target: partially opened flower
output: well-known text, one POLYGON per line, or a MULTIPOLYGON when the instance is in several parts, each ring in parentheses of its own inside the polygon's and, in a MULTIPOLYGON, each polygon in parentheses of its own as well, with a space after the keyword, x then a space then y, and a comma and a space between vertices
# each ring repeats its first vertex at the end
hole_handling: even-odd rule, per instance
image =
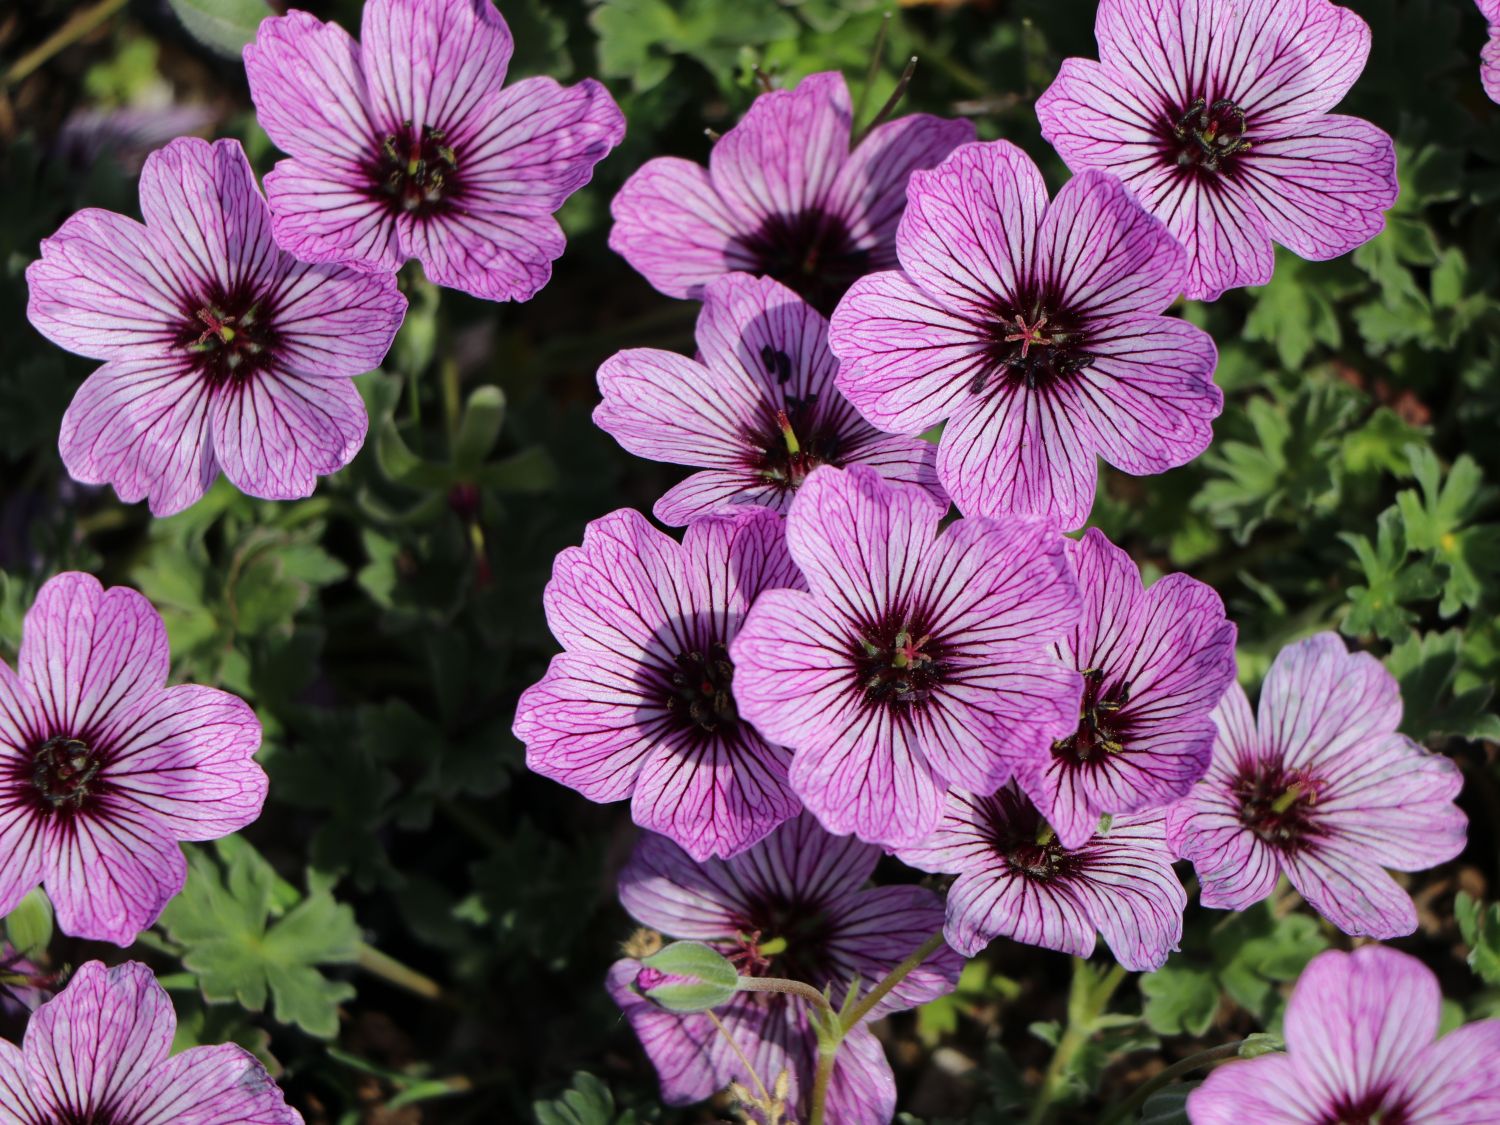
POLYGON ((279 251, 270 234, 269 213, 239 142, 181 138, 147 157, 139 185, 145 225, 98 208, 79 211, 42 245, 42 257, 27 268, 29 320, 40 332, 67 350, 106 362, 82 385, 64 416, 59 443, 64 464, 75 479, 88 484, 110 483, 124 502, 149 499, 153 515, 171 515, 198 501, 221 470, 236 487, 255 497, 290 500, 311 495, 318 477, 348 465, 363 443, 369 420, 351 377, 379 366, 407 308, 393 277, 304 264, 279 251))
POLYGON ((827 321, 789 289, 770 279, 731 273, 708 284, 697 329, 698 359, 656 349, 632 349, 615 354, 597 374, 604 402, 594 412, 594 421, 633 453, 667 462, 706 467, 669 491, 655 506, 656 517, 669 524, 685 524, 704 514, 750 503, 785 511, 808 474, 819 465, 867 464, 889 478, 920 485, 942 498, 934 467, 935 447, 922 439, 884 435, 865 422, 833 384, 837 363, 827 346, 827 321))
POLYGON ((1043 134, 1075 172, 1098 168, 1119 175, 1148 211, 1160 218, 1188 251, 1187 296, 1211 300, 1229 288, 1267 283, 1273 274, 1273 241, 1308 259, 1325 260, 1352 250, 1380 233, 1398 189, 1391 136, 1362 119, 1327 113, 1343 98, 1363 70, 1370 48, 1370 29, 1356 13, 1325 0, 1101 0, 1095 25, 1101 61, 1069 58, 1036 106, 1043 134))
POLYGON ((1284 1032, 1288 1052, 1232 1062, 1215 1069, 1188 1097, 1187 1112, 1192 1125, 1321 1125, 1338 1122, 1390 1125, 1490 1125, 1500 1119, 1500 1020, 1488 1019, 1462 1026, 1438 1038, 1442 999, 1436 975, 1416 958, 1376 944, 1347 953, 1331 949, 1315 957, 1304 970, 1287 1005, 1284 1032))
POLYGON ((590 78, 568 88, 547 77, 529 77, 502 89, 513 48, 511 32, 490 0, 369 0, 364 7, 358 44, 339 26, 300 11, 264 21, 243 55, 258 122, 289 157, 265 178, 277 242, 304 261, 349 263, 372 272, 395 270, 411 257, 420 260, 430 281, 492 300, 527 300, 545 285, 566 241, 553 213, 592 176, 593 168, 624 137, 624 117, 603 86, 590 78))
POLYGON ((69 572, 47 582, 26 617, 16 673, 0 662, 0 915, 8 914, 33 887, 44 884, 62 931, 73 936, 129 945, 183 886, 187 867, 178 841, 210 841, 234 832, 257 819, 266 795, 267 777, 253 759, 262 731, 250 707, 233 695, 202 685, 165 686, 170 658, 162 618, 140 593, 120 586, 106 590, 91 576, 69 572))
POLYGON ((1082 682, 1050 649, 1078 619, 1079 595, 1062 537, 1043 524, 1022 520, 964 519, 938 532, 946 507, 918 488, 886 481, 871 468, 856 466, 848 469, 819 468, 808 478, 787 519, 787 543, 809 590, 772 590, 757 600, 731 648, 737 671, 736 694, 742 713, 770 739, 795 749, 790 780, 799 798, 831 831, 890 846, 916 844, 936 826, 949 785, 989 793, 1076 726, 1082 682))
POLYGON ((728 650, 751 603, 766 589, 801 585, 785 547, 781 519, 766 508, 746 508, 726 516, 708 517, 689 526, 680 545, 633 510, 620 510, 588 525, 582 545, 560 553, 544 596, 549 624, 566 651, 554 658, 545 677, 521 695, 514 730, 527 747, 527 766, 601 803, 631 798, 634 822, 671 838, 697 859, 734 855, 756 842, 800 809, 787 780, 789 751, 766 741, 737 711, 735 669, 728 650))
POLYGON ((698 298, 709 281, 729 271, 742 271, 773 277, 797 291, 826 315, 852 281, 870 271, 893 267, 895 228, 905 203, 906 180, 914 169, 932 167, 956 146, 974 138, 974 124, 916 113, 875 127, 850 151, 852 106, 843 75, 832 72, 809 75, 792 90, 771 91, 758 97, 742 121, 715 142, 707 168, 673 156, 650 160, 631 176, 614 199, 610 245, 666 296, 698 298))
MULTIPOLYGON (((867 887, 881 852, 877 848, 827 833, 807 814, 786 823, 752 849, 733 859, 697 864, 665 838, 644 837, 620 878, 621 904, 640 922, 672 938, 705 941, 735 962, 741 975, 787 977, 832 990, 832 1004, 838 1008, 855 979, 862 995, 943 927, 942 904, 933 891, 913 886, 867 887)), ((721 1034, 707 1014, 676 1015, 652 1005, 636 988, 640 962, 626 958, 611 968, 608 985, 658 1072, 663 1100, 675 1106, 705 1099, 735 1080, 754 1091, 757 1077, 769 1090, 784 1071, 789 1077, 796 1120, 805 1120, 818 1051, 806 1001, 783 993, 742 991, 714 1013, 724 1027, 721 1034)), ((831 1125, 860 1125, 891 1120, 895 1109, 895 1083, 883 1050, 865 1023, 842 1041, 826 1108, 831 1125)), ((918 1006, 954 989, 963 960, 945 945, 907 976, 872 1010, 871 1017, 918 1006)))
POLYGON ((11 1125, 302 1125, 302 1115, 290 1108, 263 1066, 250 1052, 235 1044, 195 1047, 168 1057, 178 1022, 170 998, 146 966, 133 961, 111 968, 93 960, 79 968, 65 990, 33 1013, 20 1049, 0 1039, 0 1119, 11 1125))
POLYGON ((896 850, 901 860, 922 870, 957 875, 947 897, 945 934, 950 945, 966 956, 975 956, 998 936, 1086 958, 1092 953, 1099 933, 1121 966, 1133 972, 1159 969, 1181 940, 1186 895, 1173 870, 1160 811, 1114 818, 1077 847, 1065 847, 1040 813, 1014 784, 984 798, 956 790, 949 794, 943 818, 935 831, 921 844, 896 850))
POLYGON ((1427 751, 1398 731, 1402 706, 1397 682, 1372 655, 1348 653, 1340 637, 1324 632, 1281 650, 1261 690, 1258 724, 1242 688, 1231 684, 1215 710, 1218 734, 1207 776, 1168 811, 1168 839, 1175 854, 1192 862, 1202 885, 1202 904, 1239 911, 1269 896, 1283 872, 1311 905, 1346 933, 1386 939, 1411 934, 1418 924, 1413 901, 1382 868, 1416 872, 1459 855, 1466 841, 1466 817, 1452 803, 1463 781, 1452 761, 1427 751))
POLYGON ((1500 0, 1477 0, 1478 5, 1489 25, 1489 38, 1481 54, 1481 79, 1486 92, 1493 101, 1500 102, 1500 0))
POLYGON ((1095 528, 1070 546, 1083 598, 1083 612, 1076 627, 1058 646, 1064 658, 1084 676, 1084 695, 1077 730, 1057 741, 1032 771, 1022 771, 1020 781, 1066 848, 1079 847, 1093 835, 1102 814, 1118 814, 1165 806, 1186 792, 1208 769, 1216 728, 1210 713, 1235 674, 1235 626, 1227 620, 1220 597, 1208 586, 1184 574, 1170 574, 1144 590, 1136 563, 1095 528))
POLYGON ((841 362, 837 385, 874 426, 889 433, 918 434, 946 419, 938 457, 939 478, 964 515, 1025 514, 1046 517, 1068 530, 1085 522, 1094 496, 1098 456, 1129 474, 1152 474, 1185 463, 1206 448, 1223 396, 1211 380, 1217 353, 1209 335, 1182 320, 1159 315, 1180 291, 1185 274, 1183 252, 1162 224, 1142 211, 1116 179, 1098 172, 1077 176, 1049 204, 1045 184, 1032 160, 1007 141, 964 145, 934 170, 913 174, 897 240, 901 270, 867 276, 852 287, 833 315, 829 344, 841 362))

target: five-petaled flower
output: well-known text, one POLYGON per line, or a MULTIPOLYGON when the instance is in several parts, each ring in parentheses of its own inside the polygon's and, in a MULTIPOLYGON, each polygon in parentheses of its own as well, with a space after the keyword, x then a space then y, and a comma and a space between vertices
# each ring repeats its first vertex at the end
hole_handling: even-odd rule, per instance
POLYGON ((43 882, 63 932, 128 946, 183 886, 187 869, 179 841, 212 841, 255 821, 266 797, 267 777, 253 758, 262 734, 257 718, 243 700, 214 688, 192 685, 165 687, 170 656, 163 621, 143 595, 124 587, 105 589, 88 574, 66 573, 47 582, 26 617, 16 673, 0 662, 0 916, 9 913, 32 888, 43 882))
POLYGON ((1050 206, 1041 174, 1021 149, 1002 141, 962 146, 934 170, 912 174, 897 239, 901 270, 867 276, 852 287, 833 315, 829 344, 841 362, 837 385, 874 426, 891 433, 918 434, 947 419, 937 460, 941 482, 965 516, 993 516, 1009 512, 1045 517, 1070 530, 1085 522, 1094 498, 1098 456, 1129 474, 1152 474, 1185 463, 1207 448, 1223 396, 1211 379, 1217 356, 1212 339, 1198 327, 1160 314, 1180 290, 1184 277, 1184 253, 1162 224, 1142 211, 1117 179, 1102 173, 1084 173, 1066 184, 1050 206))
POLYGON ((630 799, 635 823, 671 838, 697 859, 733 855, 752 845, 801 808, 787 781, 789 750, 770 744, 738 713, 736 671, 729 650, 749 606, 763 590, 802 584, 785 546, 781 518, 767 509, 754 507, 696 521, 678 544, 633 510, 620 510, 593 522, 586 528, 582 545, 560 553, 544 596, 549 625, 566 650, 554 658, 545 677, 521 695, 514 726, 532 770, 572 787, 594 802, 630 799))
POLYGON ((1500 1119, 1500 1019, 1480 1020, 1438 1037, 1443 1002, 1436 975, 1415 957, 1374 944, 1347 953, 1330 949, 1309 962, 1294 989, 1285 1013, 1286 1054, 1269 1054, 1220 1066, 1188 1097, 1187 1112, 1193 1125, 1318 1125, 1325 1123, 1379 1123, 1383 1125, 1488 1125, 1500 1119))
POLYGON ((737 505, 758 504, 784 512, 809 473, 819 465, 868 464, 889 478, 918 484, 944 499, 934 468, 935 447, 920 438, 889 436, 873 429, 837 390, 833 378, 838 364, 827 347, 827 320, 791 291, 772 279, 731 273, 708 284, 697 326, 698 359, 656 349, 632 349, 618 353, 603 365, 597 375, 603 398, 593 420, 632 452, 663 461, 707 467, 668 491, 655 506, 656 517, 669 524, 685 524, 704 514, 737 505))
POLYGON ((132 961, 110 968, 95 960, 79 968, 65 990, 32 1014, 21 1049, 0 1039, 0 1119, 9 1125, 299 1125, 303 1117, 289 1106, 261 1063, 237 1044, 193 1047, 169 1058, 177 1023, 171 1000, 146 966, 132 961))
POLYGON ((742 713, 770 739, 795 749, 790 773, 793 789, 829 830, 890 846, 916 844, 936 826, 949 785, 988 794, 1077 725, 1082 679, 1050 650, 1079 617, 1079 594, 1061 535, 1037 521, 963 519, 938 532, 946 507, 918 488, 889 482, 867 466, 818 469, 807 479, 787 518, 787 543, 810 589, 767 591, 754 603, 730 650, 737 668, 736 694, 742 713))
MULTIPOLYGON (((851 838, 831 836, 807 813, 786 823, 752 849, 732 859, 697 864, 667 840, 651 835, 642 840, 620 878, 621 903, 636 920, 673 938, 708 942, 734 962, 742 976, 790 978, 831 990, 835 1008, 853 985, 866 992, 943 926, 942 905, 932 890, 911 886, 868 887, 881 851, 851 838)), ((769 1090, 783 1072, 789 1075, 796 1120, 805 1120, 818 1051, 805 1000, 782 993, 742 991, 716 1012, 723 1034, 706 1014, 674 1015, 644 999, 636 986, 642 966, 628 957, 611 968, 608 984, 659 1074, 663 1100, 676 1106, 702 1100, 735 1080, 754 1091, 757 1078, 769 1090)), ((829 1125, 859 1125, 892 1120, 896 1086, 882 1047, 865 1024, 858 1025, 840 1046, 827 1102, 829 1125)), ((872 1017, 921 1005, 953 990, 963 959, 942 945, 874 1007, 872 1017)))
POLYGON ((1219 731, 1207 776, 1168 811, 1168 840, 1176 856, 1192 861, 1202 885, 1202 904, 1239 911, 1269 896, 1282 872, 1311 905, 1346 933, 1385 939, 1414 933, 1418 918, 1411 898, 1382 868, 1416 872, 1451 859, 1464 849, 1467 820, 1452 803, 1463 781, 1452 761, 1427 751, 1397 731, 1403 710, 1397 682, 1372 655, 1348 653, 1340 637, 1324 632, 1281 650, 1261 690, 1258 725, 1242 688, 1231 684, 1214 712, 1219 731))
POLYGON ((1235 674, 1235 626, 1227 620, 1220 598, 1210 587, 1184 574, 1168 575, 1144 590, 1136 563, 1095 528, 1069 545, 1083 598, 1083 612, 1076 627, 1057 647, 1085 679, 1078 729, 1056 742, 1032 770, 1021 770, 1019 780, 1066 848, 1080 847, 1095 833, 1101 814, 1129 813, 1164 806, 1181 796, 1207 771, 1216 730, 1211 712, 1235 674))
POLYGON ((1212 300, 1226 289, 1269 282, 1273 271, 1273 240, 1307 259, 1329 260, 1378 235, 1398 191, 1393 143, 1387 134, 1362 119, 1329 113, 1362 72, 1370 49, 1370 29, 1354 12, 1325 0, 1101 0, 1095 26, 1101 61, 1070 58, 1036 105, 1043 133, 1074 172, 1100 168, 1120 176, 1145 207, 1186 247, 1189 263, 1186 294, 1212 300))
POLYGON ((624 117, 603 86, 590 78, 568 88, 547 77, 531 77, 502 88, 514 46, 509 28, 490 0, 370 0, 364 6, 359 44, 341 28, 300 11, 262 21, 255 42, 245 48, 245 66, 259 122, 276 144, 291 156, 265 177, 277 241, 298 258, 316 262, 345 262, 376 273, 394 270, 409 258, 419 259, 430 281, 492 300, 527 300, 545 285, 566 241, 553 213, 592 176, 594 166, 624 137, 624 117))
POLYGON ((1161 810, 1111 819, 1077 847, 1067 847, 1015 784, 983 797, 959 791, 950 792, 940 826, 920 844, 896 850, 899 859, 922 870, 958 875, 947 896, 945 933, 949 944, 966 956, 975 956, 998 936, 1083 957, 1091 955, 1099 932, 1121 966, 1134 972, 1159 969, 1181 940, 1186 895, 1172 868, 1173 859, 1166 846, 1161 810))
POLYGON ((274 500, 310 496, 319 476, 343 468, 363 445, 368 423, 365 407, 350 377, 374 369, 383 359, 407 308, 393 277, 299 262, 277 248, 270 231, 269 213, 239 142, 182 138, 150 155, 141 174, 140 199, 146 225, 98 208, 79 211, 42 245, 42 256, 25 271, 31 292, 27 315, 38 330, 65 349, 106 362, 81 387, 64 416, 59 445, 68 472, 83 483, 110 483, 127 503, 148 498, 154 515, 171 515, 198 501, 221 470, 245 493, 274 500))
POLYGON ((958 145, 974 139, 973 123, 916 113, 875 127, 851 150, 852 107, 844 76, 832 72, 808 75, 792 90, 769 91, 757 98, 741 122, 715 142, 707 168, 674 156, 651 159, 630 177, 614 199, 610 245, 664 295, 697 299, 710 281, 726 272, 741 271, 773 277, 799 293, 826 315, 856 277, 895 265, 894 235, 905 201, 906 182, 912 170, 932 167, 958 145))

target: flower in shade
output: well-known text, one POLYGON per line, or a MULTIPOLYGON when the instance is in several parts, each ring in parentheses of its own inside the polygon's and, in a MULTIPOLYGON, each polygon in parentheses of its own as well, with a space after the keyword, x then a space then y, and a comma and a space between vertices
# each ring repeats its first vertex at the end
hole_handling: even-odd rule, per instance
POLYGON ((58 1125, 77 1122, 92 1125, 301 1125, 302 1116, 285 1104, 282 1094, 257 1058, 236 1044, 195 1047, 168 1057, 178 1024, 171 1000, 144 964, 129 962, 110 968, 94 960, 80 967, 65 990, 32 1014, 21 1049, 0 1039, 0 1117, 9 1125, 58 1125))
POLYGON ((1201 883, 1203 905, 1239 911, 1269 896, 1282 872, 1311 905, 1346 933, 1387 939, 1415 932, 1418 920, 1411 898, 1382 868, 1418 871, 1454 858, 1465 847, 1467 819, 1452 803, 1463 783, 1457 766, 1398 733, 1402 706, 1397 682, 1372 655, 1348 653, 1340 637, 1325 632, 1287 647, 1276 657, 1262 690, 1258 725, 1244 691, 1235 683, 1224 694, 1215 712, 1218 734, 1207 776, 1168 811, 1168 840, 1176 856, 1192 861, 1201 883))
POLYGON ((829 344, 841 363, 837 385, 874 426, 890 433, 917 434, 947 419, 938 456, 939 478, 964 515, 1030 514, 1073 528, 1085 522, 1094 497, 1097 455, 1128 474, 1151 474, 1185 463, 1206 448, 1223 396, 1211 380, 1217 351, 1205 331, 1160 313, 1179 292, 1185 275, 1183 252, 1162 224, 1142 211, 1117 179, 1089 172, 1067 183, 1050 206, 1044 181, 1030 158, 1006 141, 964 145, 934 170, 913 174, 897 238, 901 269, 867 276, 852 287, 833 315, 829 344))
POLYGON ((939 827, 921 844, 896 850, 899 858, 920 870, 958 875, 948 893, 945 934, 950 945, 966 956, 975 956, 998 936, 1083 957, 1090 956, 1100 933, 1119 963, 1131 972, 1159 969, 1181 940, 1186 895, 1172 868, 1173 858, 1166 846, 1162 811, 1113 818, 1078 847, 1065 847, 1042 815, 1014 784, 984 798, 960 791, 950 792, 939 827))
POLYGON ((1489 24, 1489 38, 1481 54, 1481 77, 1485 91, 1493 101, 1500 102, 1500 0, 1477 0, 1479 8, 1489 24))
POLYGON ((270 233, 269 213, 239 142, 181 138, 147 157, 139 185, 145 225, 99 208, 77 212, 42 247, 42 257, 28 267, 29 319, 50 340, 71 351, 106 362, 80 388, 64 416, 59 445, 65 466, 80 483, 111 483, 123 501, 149 500, 152 513, 162 517, 183 510, 200 498, 221 470, 244 493, 273 500, 310 496, 318 477, 346 466, 364 442, 368 415, 351 378, 380 364, 407 308, 392 276, 372 276, 344 268, 306 265, 279 251, 270 233))
POLYGON ((0 662, 0 916, 9 913, 31 889, 43 882, 64 933, 128 946, 183 886, 187 867, 178 841, 207 841, 231 834, 257 819, 266 795, 266 775, 253 759, 262 731, 251 709, 242 700, 214 688, 192 685, 165 687, 170 657, 163 620, 142 595, 125 587, 105 589, 88 574, 67 573, 48 581, 26 615, 17 672, 0 662))
POLYGON ((905 185, 912 170, 932 167, 956 146, 974 138, 973 124, 916 113, 873 128, 851 151, 851 101, 843 75, 831 72, 809 75, 792 90, 770 91, 757 98, 741 122, 715 142, 707 168, 673 156, 650 160, 631 176, 613 200, 610 245, 666 296, 698 298, 709 281, 729 271, 769 275, 797 291, 826 314, 853 280, 868 272, 893 267, 895 227, 905 204, 905 185))
POLYGON ((943 499, 934 468, 935 446, 919 438, 886 436, 867 424, 834 386, 837 362, 827 347, 827 321, 789 289, 770 279, 731 273, 708 284, 698 325, 696 360, 658 349, 632 349, 618 353, 601 367, 598 377, 603 398, 593 420, 634 453, 668 462, 707 467, 670 490, 655 506, 656 517, 669 524, 685 524, 704 514, 744 504, 758 504, 784 512, 809 473, 819 465, 869 464, 887 477, 918 484, 943 499))
POLYGON ((1273 273, 1273 240, 1307 259, 1329 260, 1378 235, 1398 190, 1392 139, 1362 119, 1326 113, 1344 97, 1363 69, 1370 49, 1370 29, 1356 13, 1325 0, 1101 0, 1095 25, 1101 61, 1069 58, 1036 106, 1043 134, 1074 172, 1100 168, 1120 176, 1148 211, 1160 218, 1188 251, 1187 296, 1211 300, 1228 288, 1266 283, 1273 273))
POLYGON ((340 27, 300 11, 265 20, 243 54, 257 118, 274 142, 289 155, 265 178, 277 241, 297 257, 313 262, 347 262, 372 272, 393 271, 409 258, 419 259, 430 281, 492 300, 527 300, 545 285, 566 241, 553 213, 591 178, 594 166, 624 137, 624 117, 603 86, 590 78, 568 88, 547 77, 529 77, 502 89, 514 45, 510 31, 490 0, 370 0, 364 6, 359 44, 340 27))
POLYGON ((1330 949, 1313 959, 1304 970, 1287 1005, 1284 1029, 1287 1052, 1232 1062, 1215 1069, 1186 1100, 1191 1125, 1327 1125, 1331 1123, 1379 1123, 1383 1125, 1489 1125, 1500 1120, 1500 1020, 1488 1019, 1461 1026, 1438 1039, 1442 999, 1436 975, 1416 958, 1375 944, 1347 953, 1330 949))
POLYGON ((795 749, 790 780, 797 795, 829 830, 892 846, 918 843, 936 825, 949 784, 987 794, 1077 725, 1082 682, 1050 649, 1079 617, 1079 595, 1062 537, 1043 524, 1022 520, 963 519, 938 532, 946 507, 918 488, 888 482, 871 468, 818 468, 806 481, 787 518, 787 543, 810 589, 768 591, 755 603, 731 648, 737 671, 736 694, 742 713, 770 739, 795 749))
MULTIPOLYGON (((881 850, 827 833, 807 814, 786 823, 752 849, 733 859, 697 864, 665 838, 645 837, 620 877, 620 898, 635 919, 673 938, 707 942, 732 960, 742 975, 785 977, 830 989, 837 1008, 854 980, 862 991, 870 989, 943 926, 942 904, 933 891, 913 886, 867 887, 881 850)), ((734 1080, 755 1091, 757 1077, 768 1090, 784 1071, 789 1075, 796 1120, 804 1120, 818 1051, 806 1001, 782 993, 742 991, 715 1013, 725 1031, 721 1034, 707 1014, 675 1015, 642 998, 636 986, 641 964, 628 957, 611 967, 607 988, 625 1013, 660 1076, 662 1099, 675 1106, 705 1099, 734 1080)), ((892 1071, 868 1025, 861 1024, 844 1040, 837 1057, 827 1108, 831 1125, 859 1125, 892 1119, 896 1105, 892 1071)), ((945 945, 907 976, 872 1009, 871 1018, 923 1004, 954 989, 963 960, 945 945)))
POLYGON ((1210 713, 1235 674, 1235 626, 1227 620, 1221 599, 1210 587, 1184 574, 1170 574, 1144 590, 1136 563, 1095 528, 1069 546, 1083 598, 1083 613, 1073 630, 1058 646, 1063 658, 1083 675, 1084 693, 1077 729, 1056 743, 1031 771, 1021 771, 1021 782, 1065 847, 1079 847, 1093 836, 1101 814, 1118 814, 1165 806, 1185 793, 1208 769, 1216 728, 1210 713))
POLYGON ((634 822, 673 839, 696 859, 732 855, 749 847, 801 808, 787 781, 789 750, 771 744, 738 714, 735 667, 728 652, 749 606, 766 589, 801 585, 796 569, 785 549, 781 519, 766 508, 745 508, 730 515, 707 517, 689 526, 680 545, 633 510, 619 510, 588 525, 582 545, 560 553, 544 597, 550 628, 565 650, 519 701, 514 727, 531 769, 602 803, 631 798, 634 822))

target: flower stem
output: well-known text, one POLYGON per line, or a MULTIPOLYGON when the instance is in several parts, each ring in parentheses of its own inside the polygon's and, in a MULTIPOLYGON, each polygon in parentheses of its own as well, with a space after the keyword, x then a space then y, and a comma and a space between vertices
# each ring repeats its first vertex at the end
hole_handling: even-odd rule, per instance
POLYGON ((944 936, 941 930, 930 937, 909 956, 894 968, 844 1017, 843 1028, 846 1033, 859 1024, 880 1001, 912 972, 944 945, 944 936))
POLYGON ((0 84, 1 88, 15 85, 37 70, 55 55, 87 36, 123 8, 128 0, 101 0, 97 4, 76 13, 43 42, 12 64, 0 84))
POLYGON ((833 1009, 824 994, 813 987, 803 982, 784 978, 740 976, 735 988, 740 991, 781 992, 797 996, 808 1001, 827 1013, 832 1013, 833 1009))
POLYGON ((411 993, 433 1001, 447 1002, 447 997, 437 982, 398 961, 370 945, 360 943, 356 963, 363 970, 411 993))
POLYGON ((1126 1099, 1108 1111, 1101 1120, 1101 1125, 1129 1121, 1151 1095, 1186 1074, 1220 1060, 1236 1056, 1249 1040, 1241 1040, 1198 1052, 1164 1068, 1161 1072, 1144 1082, 1126 1099))
POLYGON ((823 1125, 826 1109, 826 1105, 837 1054, 837 1044, 828 1049, 820 1048, 813 1090, 809 1121, 809 1125, 823 1125))
POLYGON ((1030 1125, 1044 1125, 1052 1119, 1058 1101, 1064 1090, 1069 1067, 1078 1053, 1093 1035, 1099 1017, 1104 1014, 1113 995, 1125 978, 1126 970, 1117 964, 1101 977, 1096 976, 1085 960, 1075 957, 1068 1009, 1068 1024, 1056 1047, 1028 1121, 1030 1125))

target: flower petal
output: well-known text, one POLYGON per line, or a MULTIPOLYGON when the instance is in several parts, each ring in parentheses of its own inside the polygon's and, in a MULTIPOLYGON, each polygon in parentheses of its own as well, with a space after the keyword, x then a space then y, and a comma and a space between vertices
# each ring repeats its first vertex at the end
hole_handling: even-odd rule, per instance
POLYGON ((51 1125, 53 1118, 40 1107, 33 1098, 30 1086, 30 1078, 22 1052, 8 1041, 0 1040, 0 1111, 7 1115, 6 1120, 13 1125, 51 1125))
POLYGON ((1489 1018, 1455 1029, 1424 1050, 1420 1061, 1407 1072, 1403 1086, 1410 1092, 1412 1115, 1419 1120, 1443 1121, 1446 1125, 1482 1125, 1500 1119, 1500 1081, 1493 1063, 1500 1054, 1500 1020, 1489 1018))
POLYGON ((552 215, 520 215, 498 210, 461 211, 454 209, 424 219, 403 213, 396 221, 402 251, 420 260, 429 281, 493 301, 526 301, 543 288, 551 277, 552 263, 565 251, 566 239, 552 215))
POLYGON ((311 161, 292 159, 280 161, 265 178, 265 190, 273 215, 273 233, 278 244, 300 260, 313 263, 346 263, 370 273, 391 273, 407 260, 399 239, 395 215, 385 202, 372 197, 365 183, 343 170, 331 170, 311 161))
POLYGON ((1223 179, 1201 181, 1174 166, 1147 171, 1131 181, 1131 188, 1146 209, 1163 221, 1188 254, 1189 272, 1183 295, 1190 299, 1214 301, 1225 289, 1269 283, 1275 266, 1271 236, 1256 204, 1234 181, 1223 179))
POLYGON ((678 1015, 665 1011, 643 997, 631 987, 640 971, 640 962, 626 959, 613 963, 605 983, 610 996, 621 1009, 657 1073, 662 1101, 671 1106, 688 1105, 706 1099, 719 1090, 719 1080, 712 1064, 711 1046, 719 1037, 712 1021, 704 1014, 678 1015))
POLYGON ((677 157, 661 157, 650 160, 628 178, 611 203, 613 221, 608 244, 665 296, 698 299, 708 282, 733 269, 752 269, 756 263, 735 238, 747 232, 714 187, 705 168, 677 157))
POLYGON ((1349 653, 1342 638, 1327 631, 1285 647, 1278 654, 1266 678, 1259 703, 1259 732, 1265 745, 1276 749, 1289 767, 1306 767, 1325 762, 1334 763, 1360 743, 1386 735, 1396 730, 1401 718, 1401 697, 1396 680, 1375 657, 1365 653, 1349 653))
POLYGON ((43 875, 46 892, 55 909, 58 927, 70 936, 129 946, 140 932, 154 923, 167 903, 182 889, 186 878, 186 862, 177 842, 164 838, 156 825, 130 802, 118 801, 71 818, 54 815, 46 822, 46 852, 43 875))
POLYGON ((301 1115, 287 1106, 282 1093, 260 1062, 241 1046, 230 1043, 221 1045, 193 1047, 173 1057, 154 1070, 147 1079, 131 1089, 121 1103, 119 1112, 136 1125, 302 1125, 301 1115))
POLYGON ((278 362, 298 375, 326 377, 351 377, 374 369, 382 362, 406 313, 407 303, 392 274, 369 274, 346 268, 286 263, 286 270, 267 299, 275 305, 274 319, 278 337, 276 348, 278 362))

